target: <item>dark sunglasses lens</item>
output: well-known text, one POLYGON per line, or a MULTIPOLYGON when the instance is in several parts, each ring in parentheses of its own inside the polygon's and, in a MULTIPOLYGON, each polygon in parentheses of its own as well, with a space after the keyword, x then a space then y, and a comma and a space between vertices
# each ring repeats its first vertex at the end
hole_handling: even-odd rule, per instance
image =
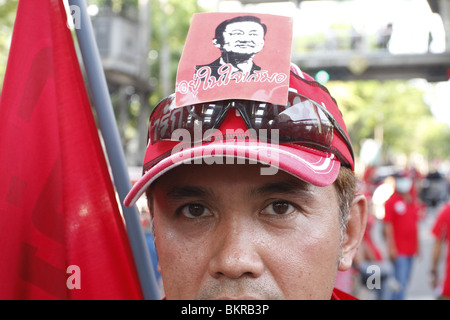
POLYGON ((188 130, 193 138, 195 128, 201 125, 202 132, 211 128, 214 124, 216 120, 220 115, 224 105, 224 102, 198 104, 182 107, 175 107, 175 100, 172 96, 159 103, 150 117, 149 136, 151 143, 154 143, 163 140, 172 140, 172 135, 175 130, 180 129, 188 130))
POLYGON ((292 142, 328 150, 331 146, 333 135, 333 125, 320 107, 310 100, 297 96, 290 95, 288 106, 284 106, 269 104, 257 104, 247 107, 247 112, 251 113, 252 125, 255 130, 267 129, 267 139, 270 140, 278 139, 280 143, 292 142))
MULTIPOLYGON (((333 136, 333 125, 320 106, 314 102, 295 93, 290 93, 288 106, 284 106, 258 102, 246 101, 240 101, 236 103, 236 107, 256 132, 260 141, 273 141, 281 143, 290 142, 327 150, 331 147, 333 136)), ((193 139, 196 131, 201 127, 202 133, 213 128, 219 118, 223 117, 223 112, 230 102, 222 101, 192 105, 179 108, 175 107, 175 99, 173 95, 159 103, 155 109, 150 120, 149 136, 152 143, 164 140, 172 140, 172 135, 175 130, 180 129, 188 130, 193 139)))

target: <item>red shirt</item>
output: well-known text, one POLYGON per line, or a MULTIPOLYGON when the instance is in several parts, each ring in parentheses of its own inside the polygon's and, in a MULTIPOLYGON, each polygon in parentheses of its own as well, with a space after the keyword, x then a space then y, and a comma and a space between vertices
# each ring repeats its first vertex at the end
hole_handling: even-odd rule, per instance
POLYGON ((401 194, 396 192, 385 202, 385 216, 384 221, 392 224, 394 240, 398 255, 414 256, 417 252, 418 246, 418 230, 417 225, 418 221, 419 205, 414 202, 407 202, 401 194))
MULTIPOLYGON (((438 215, 434 225, 432 229, 432 233, 436 236, 435 237, 440 239, 448 244, 448 247, 450 247, 450 203, 443 206, 438 215)), ((442 295, 446 297, 450 298, 450 250, 447 250, 446 273, 442 295)))

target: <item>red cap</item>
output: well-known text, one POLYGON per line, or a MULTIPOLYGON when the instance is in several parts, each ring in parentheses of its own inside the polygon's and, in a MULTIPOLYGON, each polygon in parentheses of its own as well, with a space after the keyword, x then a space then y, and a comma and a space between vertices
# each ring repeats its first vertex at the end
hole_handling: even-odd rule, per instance
MULTIPOLYGON (((255 139, 242 142, 212 142, 198 145, 193 147, 177 148, 179 141, 161 141, 148 145, 144 160, 144 175, 136 183, 130 191, 124 201, 125 206, 132 206, 151 184, 155 180, 166 172, 184 163, 190 163, 194 165, 198 163, 206 164, 219 163, 236 163, 240 158, 263 164, 261 168, 261 174, 266 175, 275 174, 280 169, 302 180, 318 186, 327 186, 332 184, 337 178, 341 164, 354 170, 354 162, 352 154, 344 139, 335 131, 333 137, 331 153, 293 144, 279 144, 264 143, 255 139), (224 157, 234 157, 234 161, 226 161, 224 157)), ((344 121, 335 101, 331 96, 326 88, 316 82, 313 78, 299 70, 297 66, 291 65, 289 88, 326 107, 343 130, 348 140, 348 134, 344 121)), ((233 112, 229 112, 219 129, 222 132, 240 129, 245 132, 247 128, 243 120, 233 112)))
MULTIPOLYGON (((341 113, 334 98, 330 94, 326 87, 323 86, 317 82, 309 75, 303 72, 295 65, 291 63, 291 70, 289 87, 295 89, 298 93, 303 95, 326 107, 326 108, 341 127, 346 138, 350 144, 350 140, 346 126, 341 113)), ((342 163, 354 171, 354 163, 353 152, 349 148, 343 137, 341 136, 335 131, 332 144, 332 150, 339 158, 342 163)))

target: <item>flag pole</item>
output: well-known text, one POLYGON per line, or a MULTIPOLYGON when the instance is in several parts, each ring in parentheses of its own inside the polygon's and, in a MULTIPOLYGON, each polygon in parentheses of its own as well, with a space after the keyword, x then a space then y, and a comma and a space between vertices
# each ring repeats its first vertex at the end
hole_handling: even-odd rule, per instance
POLYGON ((116 188, 120 199, 124 217, 128 236, 143 293, 145 299, 157 300, 161 299, 159 293, 149 251, 141 225, 138 211, 136 205, 130 208, 123 206, 123 201, 131 187, 131 184, 116 122, 103 69, 90 18, 87 13, 86 0, 69 0, 69 4, 76 7, 79 21, 76 21, 76 33, 86 72, 95 108, 98 116, 98 120, 104 141, 116 188))

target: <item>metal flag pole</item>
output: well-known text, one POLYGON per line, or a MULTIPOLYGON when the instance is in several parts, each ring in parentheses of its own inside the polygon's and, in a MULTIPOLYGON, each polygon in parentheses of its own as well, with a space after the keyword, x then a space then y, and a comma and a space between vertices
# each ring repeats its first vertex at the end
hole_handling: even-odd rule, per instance
POLYGON ((76 8, 78 21, 76 21, 76 33, 94 103, 98 118, 99 125, 104 141, 115 184, 121 203, 127 231, 128 237, 134 258, 141 286, 145 299, 158 300, 160 297, 153 268, 149 251, 146 242, 143 230, 140 223, 139 213, 136 206, 129 208, 122 205, 124 199, 131 187, 131 182, 128 173, 127 167, 113 110, 103 69, 90 18, 87 13, 86 0, 68 0, 71 8, 76 8))

